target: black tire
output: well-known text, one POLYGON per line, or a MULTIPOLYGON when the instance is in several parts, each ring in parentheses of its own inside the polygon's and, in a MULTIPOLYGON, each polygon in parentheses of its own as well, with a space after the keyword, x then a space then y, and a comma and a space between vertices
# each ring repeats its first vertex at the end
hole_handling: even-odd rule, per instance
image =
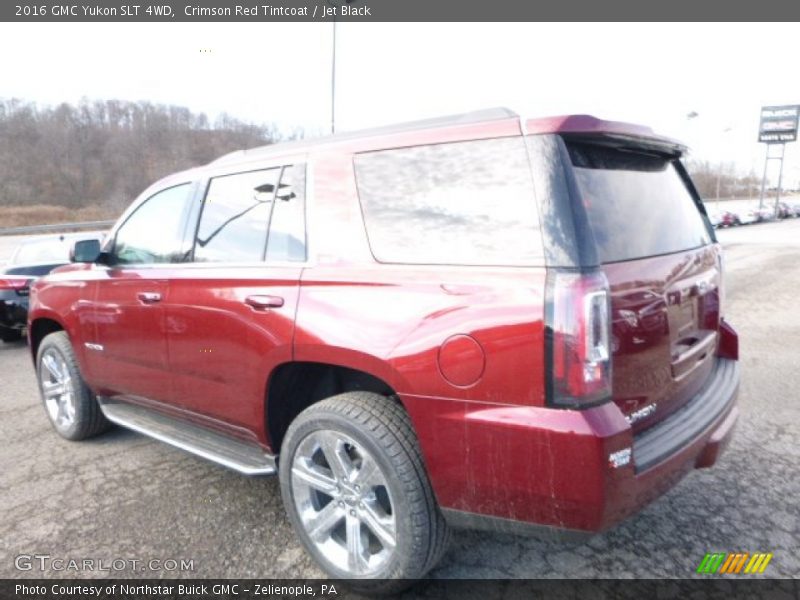
POLYGON ((97 401, 96 397, 86 384, 81 375, 69 337, 63 330, 47 335, 41 342, 38 349, 36 361, 37 379, 42 400, 47 415, 56 432, 64 438, 73 441, 83 440, 103 433, 111 427, 111 423, 106 419, 97 401), (43 387, 42 370, 47 368, 41 363, 45 354, 58 356, 62 359, 69 375, 74 407, 74 417, 69 424, 59 425, 53 418, 47 407, 43 387))
POLYGON ((371 593, 395 593, 407 588, 433 568, 445 553, 450 539, 449 530, 436 502, 423 462, 418 442, 408 415, 399 403, 390 398, 367 392, 348 392, 322 401, 304 410, 292 423, 283 440, 280 458, 280 479, 283 501, 290 520, 303 545, 323 570, 333 577, 347 581, 350 588, 371 593), (378 465, 392 501, 392 510, 395 518, 396 546, 384 565, 364 579, 353 577, 352 573, 338 569, 315 545, 306 531, 298 514, 292 482, 292 466, 300 444, 314 432, 331 432, 349 437, 368 452, 378 465))
POLYGON ((4 330, 0 335, 0 339, 5 343, 13 343, 22 340, 23 335, 21 331, 11 330, 4 330))

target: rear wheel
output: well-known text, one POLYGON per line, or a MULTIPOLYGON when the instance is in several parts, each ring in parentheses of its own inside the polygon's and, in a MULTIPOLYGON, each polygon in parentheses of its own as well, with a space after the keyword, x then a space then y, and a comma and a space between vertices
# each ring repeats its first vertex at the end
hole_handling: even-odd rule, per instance
POLYGON ((59 331, 47 335, 41 342, 37 352, 37 371, 40 393, 46 412, 56 432, 64 438, 75 441, 85 439, 106 431, 110 426, 109 421, 105 418, 95 397, 82 378, 69 338, 65 332, 59 331))
POLYGON ((417 440, 408 417, 402 407, 390 399, 373 393, 352 392, 339 395, 311 406, 300 414, 291 425, 283 441, 280 459, 280 477, 283 500, 291 521, 306 549, 325 571, 337 578, 362 580, 352 587, 376 593, 399 591, 427 573, 443 555, 449 539, 447 526, 436 504, 423 464, 417 440))

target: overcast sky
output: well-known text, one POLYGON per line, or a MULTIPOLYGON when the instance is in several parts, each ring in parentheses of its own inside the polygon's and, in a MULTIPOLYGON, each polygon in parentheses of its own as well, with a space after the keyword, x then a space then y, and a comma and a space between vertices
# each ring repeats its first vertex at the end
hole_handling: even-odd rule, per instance
MULTIPOLYGON (((764 147, 756 142, 760 105, 800 103, 796 58, 799 24, 417 24, 339 23, 337 33, 337 130, 345 130, 504 105, 531 116, 579 113, 642 123, 687 142, 697 157, 715 161, 736 161, 744 171, 763 169, 764 147), (687 120, 690 111, 700 116, 687 120)), ((184 105, 213 117, 223 110, 243 120, 275 123, 285 131, 297 126, 324 133, 330 127, 331 23, 96 24, 1 23, 0 54, 3 58, 0 97, 16 97, 48 105, 82 98, 139 100, 184 105)), ((791 143, 787 151, 788 184, 795 187, 800 179, 800 151, 791 143)))

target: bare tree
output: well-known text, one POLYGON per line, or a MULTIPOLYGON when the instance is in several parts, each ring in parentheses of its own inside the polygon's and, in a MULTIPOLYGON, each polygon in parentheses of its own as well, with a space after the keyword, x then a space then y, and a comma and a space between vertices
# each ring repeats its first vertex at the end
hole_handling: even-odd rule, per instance
MULTIPOLYGON (((273 143, 281 138, 276 126, 247 123, 226 114, 221 115, 212 124, 204 113, 192 113, 187 107, 115 100, 99 101, 81 100, 77 105, 65 104, 43 107, 17 99, 0 99, 0 206, 52 205, 72 208, 103 206, 116 213, 150 183, 172 172, 205 163, 230 151, 273 143)), ((290 137, 302 137, 302 132, 294 131, 290 137)))

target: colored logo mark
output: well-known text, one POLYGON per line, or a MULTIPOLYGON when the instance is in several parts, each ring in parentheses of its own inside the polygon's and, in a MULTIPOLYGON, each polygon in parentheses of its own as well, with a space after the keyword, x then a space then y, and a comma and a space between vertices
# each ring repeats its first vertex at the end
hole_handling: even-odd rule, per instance
POLYGON ((707 553, 702 560, 696 572, 702 574, 750 574, 763 573, 773 556, 773 553, 707 553))

